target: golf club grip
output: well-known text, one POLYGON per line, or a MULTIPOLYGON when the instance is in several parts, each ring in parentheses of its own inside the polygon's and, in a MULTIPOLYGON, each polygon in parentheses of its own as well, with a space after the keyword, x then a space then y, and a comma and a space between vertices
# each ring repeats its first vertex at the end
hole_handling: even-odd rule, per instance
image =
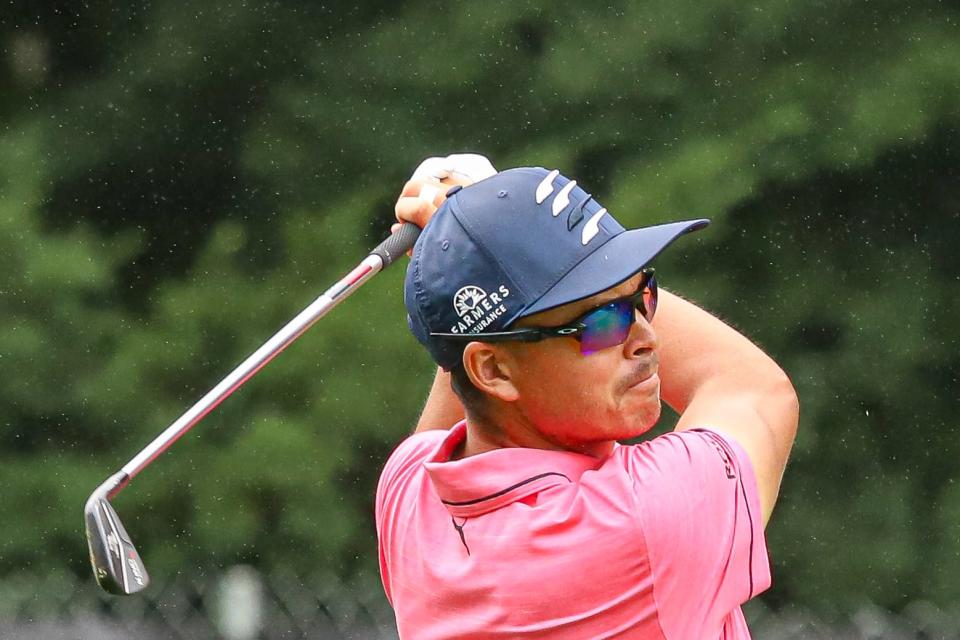
POLYGON ((412 223, 407 222, 402 224, 400 228, 388 237, 369 253, 375 255, 381 258, 384 268, 390 265, 396 258, 405 254, 412 249, 421 232, 421 228, 412 223))

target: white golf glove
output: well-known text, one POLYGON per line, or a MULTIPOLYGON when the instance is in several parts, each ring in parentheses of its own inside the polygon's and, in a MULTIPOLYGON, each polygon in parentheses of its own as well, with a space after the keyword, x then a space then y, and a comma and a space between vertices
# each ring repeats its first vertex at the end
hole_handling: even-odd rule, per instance
POLYGON ((489 160, 483 155, 466 153, 468 154, 452 154, 445 157, 430 157, 423 161, 413 173, 412 179, 426 180, 432 178, 439 181, 449 177, 455 177, 476 182, 495 175, 497 171, 489 160))

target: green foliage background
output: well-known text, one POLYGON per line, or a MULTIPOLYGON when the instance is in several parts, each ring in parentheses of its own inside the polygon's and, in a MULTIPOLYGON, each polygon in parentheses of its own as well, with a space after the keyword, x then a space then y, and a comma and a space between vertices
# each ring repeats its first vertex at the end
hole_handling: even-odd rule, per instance
MULTIPOLYGON (((895 610, 918 598, 948 605, 960 599, 960 496, 956 415, 960 352, 956 319, 960 314, 960 180, 960 34, 957 7, 933 1, 616 2, 597 7, 547 2, 342 4, 155 1, 128 6, 10 3, 0 10, 0 305, 0 482, 8 516, 0 521, 0 576, 20 571, 87 570, 80 509, 89 493, 273 332, 360 259, 389 230, 395 193, 422 157, 462 150, 484 152, 499 168, 534 163, 573 174, 629 227, 685 217, 712 217, 711 230, 680 243, 656 266, 665 283, 729 320, 768 349, 793 377, 802 398, 801 430, 769 536, 776 585, 764 598, 770 606, 799 603, 826 615, 842 615, 867 600, 895 610)), ((402 267, 378 276, 221 407, 118 498, 118 507, 154 574, 209 570, 243 561, 265 568, 330 569, 347 576, 377 571, 371 501, 379 469, 393 445, 410 430, 432 378, 432 365, 406 330, 401 297, 402 267)))

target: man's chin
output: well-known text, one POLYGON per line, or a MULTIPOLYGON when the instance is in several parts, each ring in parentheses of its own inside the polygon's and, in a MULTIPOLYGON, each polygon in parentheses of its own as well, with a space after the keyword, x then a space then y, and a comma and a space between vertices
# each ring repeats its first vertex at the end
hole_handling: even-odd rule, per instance
POLYGON ((662 408, 658 397, 656 403, 652 403, 642 411, 639 415, 635 415, 630 427, 631 435, 627 435, 623 439, 635 438, 645 434, 655 427, 660 418, 662 408))

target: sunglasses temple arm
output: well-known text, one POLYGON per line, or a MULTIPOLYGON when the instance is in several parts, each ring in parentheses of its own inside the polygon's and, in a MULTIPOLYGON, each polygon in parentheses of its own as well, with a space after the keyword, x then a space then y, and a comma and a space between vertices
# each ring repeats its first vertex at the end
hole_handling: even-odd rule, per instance
POLYGON ((471 334, 461 334, 432 332, 429 336, 449 339, 458 342, 469 342, 473 341, 484 342, 534 342, 542 340, 547 332, 541 329, 530 328, 512 331, 471 334))
POLYGON ((129 481, 200 421, 217 406, 251 378, 339 303, 348 297, 367 281, 412 248, 421 231, 416 225, 406 223, 378 246, 350 272, 316 299, 283 327, 158 436, 121 469, 129 481))

